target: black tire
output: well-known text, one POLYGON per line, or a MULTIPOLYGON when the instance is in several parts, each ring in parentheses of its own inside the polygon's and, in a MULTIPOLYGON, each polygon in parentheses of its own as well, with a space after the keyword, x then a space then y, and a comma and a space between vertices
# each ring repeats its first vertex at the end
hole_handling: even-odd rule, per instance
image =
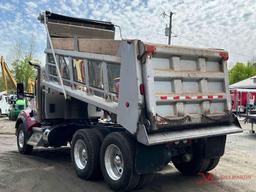
POLYGON ((226 138, 226 136, 218 136, 220 137, 215 137, 207 139, 207 140, 203 139, 196 142, 192 144, 192 151, 191 149, 192 156, 192 160, 188 162, 183 161, 181 157, 176 157, 172 159, 172 161, 174 165, 182 174, 187 175, 198 175, 199 171, 205 173, 215 168, 217 165, 219 161, 221 155, 223 155, 226 138), (217 153, 220 155, 212 158, 208 158, 204 157, 204 155, 205 145, 209 145, 208 144, 217 148, 218 147, 219 152, 217 153))
MULTIPOLYGON (((106 136, 106 135, 110 133, 110 130, 107 128, 94 128, 90 130, 93 131, 97 137, 100 143, 100 146, 101 146, 103 141, 106 136)), ((100 169, 98 174, 97 177, 98 178, 102 178, 102 176, 101 169, 100 169)), ((100 153, 99 151, 99 155, 98 159, 99 163, 100 164, 100 153)), ((99 148, 100 151, 100 147, 99 148)), ((100 166, 99 164, 99 168, 100 166)))
POLYGON ((210 164, 210 159, 203 158, 201 154, 202 151, 205 143, 203 142, 205 141, 200 141, 196 143, 193 143, 192 148, 192 158, 189 162, 185 162, 181 156, 173 158, 172 161, 174 165, 177 169, 180 172, 184 175, 198 175, 199 172, 206 172, 206 171, 210 164))
POLYGON ((207 172, 212 170, 218 165, 220 158, 221 157, 217 157, 212 159, 211 159, 207 169, 205 171, 207 172))
POLYGON ((30 154, 32 152, 33 148, 33 146, 27 144, 28 140, 30 136, 30 134, 26 129, 23 123, 20 123, 17 130, 17 145, 18 149, 21 154, 30 154), (23 145, 20 144, 20 134, 23 134, 24 138, 23 136, 24 140, 23 145))
POLYGON ((99 160, 100 150, 100 141, 96 135, 92 130, 86 129, 79 129, 74 135, 72 140, 71 151, 71 156, 73 165, 77 174, 80 178, 87 179, 95 179, 99 177, 100 175, 100 164, 99 160), (76 162, 75 159, 75 148, 76 144, 78 141, 84 144, 84 145, 87 149, 86 148, 87 154, 87 162, 84 168, 79 167, 76 162))
POLYGON ((102 174, 106 183, 110 186, 110 188, 116 191, 129 191, 133 189, 138 185, 140 178, 140 176, 135 173, 134 168, 135 143, 135 140, 131 138, 124 132, 115 132, 108 135, 107 135, 102 144, 101 149, 100 158, 102 174), (114 179, 109 175, 105 163, 105 154, 109 146, 113 145, 112 146, 114 145, 119 148, 120 151, 122 155, 123 170, 121 174, 120 178, 114 179))
POLYGON ((97 136, 100 141, 100 143, 101 145, 103 141, 106 136, 106 135, 110 133, 110 130, 107 128, 94 128, 92 129, 97 136))
POLYGON ((153 174, 144 174, 146 175, 141 175, 139 181, 139 182, 135 189, 141 189, 150 184, 153 179, 155 175, 153 174))
POLYGON ((207 168, 209 167, 210 161, 209 159, 199 158, 195 157, 189 162, 183 162, 181 159, 177 158, 173 159, 173 161, 172 161, 177 170, 183 174, 184 175, 198 175, 199 172, 206 172, 207 168))

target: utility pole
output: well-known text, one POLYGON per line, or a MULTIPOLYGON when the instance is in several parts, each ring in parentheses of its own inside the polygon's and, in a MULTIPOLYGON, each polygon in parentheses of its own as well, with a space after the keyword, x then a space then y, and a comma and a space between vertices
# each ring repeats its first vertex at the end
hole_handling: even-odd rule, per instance
POLYGON ((172 18, 173 12, 170 12, 169 19, 169 32, 168 41, 168 45, 171 45, 171 41, 172 29, 172 18))
POLYGON ((168 16, 169 18, 169 27, 166 27, 165 31, 165 35, 168 36, 168 45, 171 45, 172 29, 172 17, 174 13, 173 13, 171 10, 169 15, 164 12, 162 14, 163 18, 164 17, 168 16))

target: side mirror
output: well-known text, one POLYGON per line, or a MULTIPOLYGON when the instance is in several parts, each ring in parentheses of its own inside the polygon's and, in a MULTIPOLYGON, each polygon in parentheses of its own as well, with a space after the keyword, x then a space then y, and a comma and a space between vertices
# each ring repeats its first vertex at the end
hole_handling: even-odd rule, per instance
POLYGON ((24 88, 24 84, 22 83, 17 83, 17 99, 23 99, 25 96, 24 88))

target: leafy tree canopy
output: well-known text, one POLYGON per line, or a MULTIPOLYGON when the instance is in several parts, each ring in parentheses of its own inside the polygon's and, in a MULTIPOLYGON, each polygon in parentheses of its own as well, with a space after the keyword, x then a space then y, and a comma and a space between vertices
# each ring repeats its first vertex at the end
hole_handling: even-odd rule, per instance
POLYGON ((29 80, 34 80, 35 78, 35 72, 32 66, 30 64, 29 66, 29 61, 33 60, 32 59, 32 56, 28 55, 30 56, 25 56, 25 58, 20 60, 17 60, 13 62, 13 68, 15 76, 17 83, 19 83, 23 82, 26 90, 28 88, 28 84, 29 80))
POLYGON ((240 63, 239 62, 235 64, 229 72, 229 83, 232 84, 248 78, 256 75, 256 68, 253 64, 249 63, 246 64, 240 63))

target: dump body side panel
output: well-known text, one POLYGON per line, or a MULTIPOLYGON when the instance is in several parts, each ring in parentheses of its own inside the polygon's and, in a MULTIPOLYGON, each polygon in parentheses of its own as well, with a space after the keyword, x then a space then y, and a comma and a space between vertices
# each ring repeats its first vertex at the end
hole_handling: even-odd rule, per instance
POLYGON ((127 129, 130 133, 135 134, 137 130, 138 122, 141 114, 142 106, 142 96, 140 92, 140 85, 142 82, 142 76, 140 64, 137 58, 136 53, 136 49, 137 41, 133 41, 129 42, 124 41, 121 46, 122 46, 120 50, 122 50, 121 57, 121 64, 120 83, 119 96, 117 114, 117 123, 121 125, 127 129))

